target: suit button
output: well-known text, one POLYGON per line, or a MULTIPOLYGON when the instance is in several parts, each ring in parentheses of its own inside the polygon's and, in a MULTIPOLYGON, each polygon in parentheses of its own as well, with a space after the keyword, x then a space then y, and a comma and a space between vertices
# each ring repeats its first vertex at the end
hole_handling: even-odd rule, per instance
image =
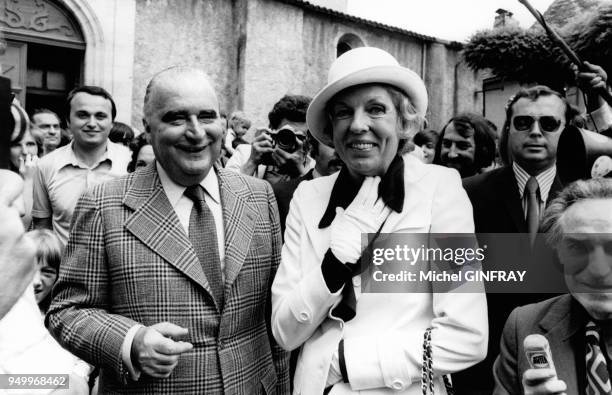
POLYGON ((361 277, 359 276, 354 276, 352 280, 353 284, 355 287, 359 287, 361 284, 361 277))
POLYGON ((299 321, 302 322, 306 322, 310 320, 310 314, 306 311, 301 311, 299 315, 299 321))
POLYGON ((402 380, 398 379, 397 379, 393 381, 392 386, 393 389, 399 391, 403 389, 404 389, 404 384, 402 380))

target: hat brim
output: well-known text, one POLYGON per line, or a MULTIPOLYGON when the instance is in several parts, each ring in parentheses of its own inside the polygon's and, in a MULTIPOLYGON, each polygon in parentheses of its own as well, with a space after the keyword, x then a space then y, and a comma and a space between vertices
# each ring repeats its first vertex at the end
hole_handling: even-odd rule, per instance
POLYGON ((339 92, 347 88, 358 85, 376 83, 388 84, 398 88, 405 92, 419 115, 424 117, 427 109, 428 102, 426 89, 424 83, 418 75, 409 69, 399 66, 378 66, 360 70, 335 81, 325 86, 313 99, 308 108, 306 118, 308 127, 311 134, 320 142, 333 148, 334 146, 331 134, 325 134, 325 128, 328 122, 328 117, 325 110, 328 101, 339 92))

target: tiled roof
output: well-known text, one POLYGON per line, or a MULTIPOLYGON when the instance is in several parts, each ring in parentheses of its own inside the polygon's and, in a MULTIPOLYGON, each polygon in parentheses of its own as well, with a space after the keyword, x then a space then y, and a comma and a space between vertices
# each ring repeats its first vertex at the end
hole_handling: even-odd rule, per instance
POLYGON ((283 3, 291 4, 306 10, 332 16, 338 19, 345 21, 354 22, 359 24, 386 30, 420 40, 427 42, 432 42, 444 44, 451 47, 461 48, 464 45, 456 41, 450 41, 444 40, 431 36, 421 34, 394 26, 388 25, 370 20, 351 15, 325 7, 313 4, 305 0, 277 0, 283 3))

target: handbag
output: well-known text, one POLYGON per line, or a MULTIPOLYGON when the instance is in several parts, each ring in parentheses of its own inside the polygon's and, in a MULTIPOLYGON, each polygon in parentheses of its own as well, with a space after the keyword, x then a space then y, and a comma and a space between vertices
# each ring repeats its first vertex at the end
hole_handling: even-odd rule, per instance
MULTIPOLYGON (((429 326, 424 333, 423 348, 422 370, 421 381, 422 394, 427 395, 429 394, 434 395, 433 359, 431 344, 431 332, 433 328, 429 326)), ((443 375, 443 381, 448 395, 454 395, 454 390, 450 379, 450 375, 443 375)))

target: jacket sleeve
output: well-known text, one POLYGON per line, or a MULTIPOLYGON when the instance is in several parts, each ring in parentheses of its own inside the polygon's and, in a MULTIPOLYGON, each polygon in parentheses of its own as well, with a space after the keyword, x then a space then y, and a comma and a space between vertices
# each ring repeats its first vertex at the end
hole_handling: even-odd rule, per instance
MULTIPOLYGON (((267 322, 274 364, 277 377, 277 382, 276 393, 280 395, 290 393, 289 360, 289 353, 279 346, 273 337, 270 323, 271 305, 271 295, 269 291, 269 296, 266 305, 266 312, 267 322)), ((282 241, 277 203, 274 194, 270 185, 266 183, 266 190, 268 198, 268 207, 270 218, 272 241, 272 272, 270 276, 270 287, 280 263, 282 241)))
POLYGON ((324 320, 333 306, 340 301, 342 288, 334 293, 330 292, 324 280, 321 268, 321 263, 316 256, 312 243, 309 239, 302 215, 302 208, 304 204, 303 190, 304 182, 297 189, 291 202, 288 216, 286 221, 285 240, 282 250, 280 265, 272 287, 272 328, 274 336, 280 345, 287 350, 292 350, 302 345, 315 331, 324 320))
POLYGON ((519 376, 518 369, 518 350, 517 331, 519 316, 518 309, 514 309, 505 324, 500 344, 500 352, 495 361, 493 367, 493 373, 495 386, 493 394, 498 395, 523 394, 522 383, 522 377, 519 376))
MULTIPOLYGON (((462 284, 454 292, 436 293, 431 294, 431 306, 433 317, 429 325, 432 329, 431 340, 434 373, 438 376, 466 369, 485 358, 487 349, 488 333, 486 298, 483 287, 473 288, 475 284, 462 284), (480 292, 468 293, 459 289, 465 285, 480 292)), ((404 388, 420 381, 421 375, 424 330, 415 327, 401 332, 386 333, 384 337, 377 334, 371 334, 345 339, 344 350, 349 382, 353 391, 379 387, 404 388)), ((456 172, 445 169, 438 179, 433 195, 430 233, 472 233, 474 229, 471 205, 456 172)))
POLYGON ((108 273, 109 269, 105 247, 105 230, 98 201, 89 190, 78 201, 73 217, 70 236, 61 264, 58 278, 53 291, 54 297, 46 318, 48 328, 61 345, 80 358, 93 365, 108 368, 115 372, 120 382, 125 380, 127 370, 123 367, 121 348, 125 336, 130 327, 138 323, 122 316, 109 313, 108 309, 111 303, 111 286, 108 273))

